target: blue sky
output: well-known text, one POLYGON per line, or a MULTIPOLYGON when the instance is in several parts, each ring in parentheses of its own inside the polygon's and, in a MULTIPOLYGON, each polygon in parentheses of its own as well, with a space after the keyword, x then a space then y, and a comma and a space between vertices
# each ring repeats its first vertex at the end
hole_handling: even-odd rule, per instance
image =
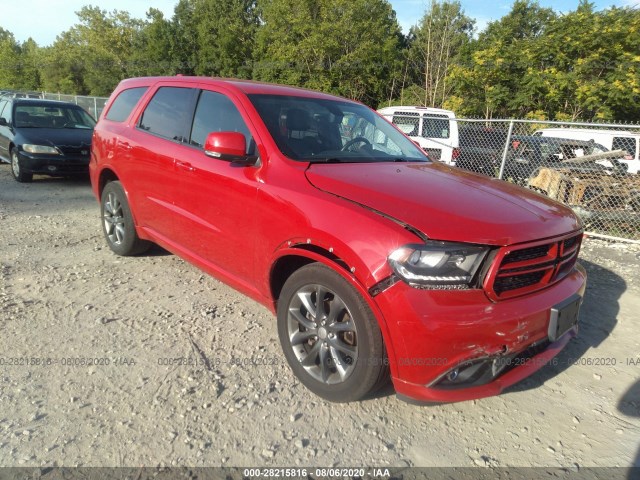
MULTIPOLYGON (((75 24, 77 20, 75 13, 84 5, 91 4, 109 11, 116 9, 129 11, 134 17, 145 18, 145 12, 152 6, 164 12, 166 17, 171 17, 177 0, 110 0, 106 1, 78 0, 22 0, 16 1, 2 0, 2 15, 0 19, 0 26, 12 32, 18 41, 23 41, 32 36, 40 46, 51 45, 58 34, 75 24), (15 23, 8 19, 16 19, 15 23)), ((500 0, 489 2, 485 0, 462 0, 461 2, 467 15, 477 20, 477 26, 480 31, 490 21, 499 19, 510 11, 512 1, 500 0)), ((431 0, 391 0, 399 21, 405 32, 419 20, 431 0)), ((576 8, 578 1, 558 0, 539 0, 542 6, 551 7, 560 12, 570 11, 576 8)), ((611 6, 632 6, 640 8, 640 0, 596 0, 595 4, 599 10, 611 6)))

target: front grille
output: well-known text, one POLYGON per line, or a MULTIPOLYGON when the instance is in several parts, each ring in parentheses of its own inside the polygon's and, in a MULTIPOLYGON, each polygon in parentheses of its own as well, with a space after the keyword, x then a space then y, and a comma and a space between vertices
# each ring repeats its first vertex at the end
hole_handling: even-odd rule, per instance
POLYGON ((577 243, 579 242, 580 236, 575 236, 568 239, 564 240, 563 245, 564 249, 567 250, 571 249, 576 246, 577 243))
POLYGON ((59 145, 58 148, 60 151, 66 155, 73 155, 88 156, 90 149, 90 145, 81 144, 79 145, 59 145))
POLYGON ((533 244, 504 248, 497 256, 495 260, 499 265, 495 273, 489 275, 486 284, 490 293, 494 294, 495 299, 503 299, 525 294, 541 289, 562 279, 572 271, 576 263, 583 234, 577 234, 570 237, 548 242, 537 242, 533 244))
POLYGON ((522 288, 539 283, 542 279, 544 277, 545 271, 541 271, 539 272, 527 273, 519 275, 513 275, 505 277, 499 277, 494 284, 494 289, 496 293, 500 294, 506 291, 522 288))
POLYGON ((518 250, 511 252, 504 257, 503 264, 513 263, 518 262, 530 260, 543 257, 547 255, 549 250, 549 245, 543 245, 539 246, 518 250))

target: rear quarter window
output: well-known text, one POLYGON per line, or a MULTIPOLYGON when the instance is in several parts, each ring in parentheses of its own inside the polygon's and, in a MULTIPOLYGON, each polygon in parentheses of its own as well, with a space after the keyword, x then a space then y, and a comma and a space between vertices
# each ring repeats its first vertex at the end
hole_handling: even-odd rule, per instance
POLYGON ((137 87, 122 91, 116 98, 109 109, 105 117, 108 120, 119 122, 125 121, 129 116, 137 103, 144 93, 147 91, 148 87, 137 87))

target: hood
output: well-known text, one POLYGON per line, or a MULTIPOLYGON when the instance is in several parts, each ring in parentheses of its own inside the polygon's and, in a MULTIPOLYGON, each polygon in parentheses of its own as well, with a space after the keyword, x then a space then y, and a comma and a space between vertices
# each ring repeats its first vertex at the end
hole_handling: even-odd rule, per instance
POLYGON ((556 236, 577 230, 582 227, 572 210, 554 201, 518 186, 433 163, 372 163, 364 164, 353 163, 349 164, 312 164, 305 174, 312 185, 321 190, 376 210, 411 226, 433 239, 493 245, 508 245, 556 236))
POLYGON ((39 128, 21 128, 20 133, 25 143, 31 143, 36 144, 63 147, 76 147, 85 146, 89 148, 91 144, 93 129, 61 129, 39 128))

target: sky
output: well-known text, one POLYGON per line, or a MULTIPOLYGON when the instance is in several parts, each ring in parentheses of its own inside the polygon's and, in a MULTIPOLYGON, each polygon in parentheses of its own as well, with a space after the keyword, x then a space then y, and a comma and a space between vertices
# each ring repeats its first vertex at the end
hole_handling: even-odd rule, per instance
MULTIPOLYGON (((22 42, 31 37, 42 47, 54 43, 57 35, 77 23, 75 12, 85 5, 95 5, 106 11, 121 10, 127 11, 134 17, 144 19, 146 11, 151 7, 160 9, 168 19, 173 15, 173 10, 178 0, 6 0, 0 0, 2 15, 0 19, 0 26, 13 33, 17 41, 22 42)), ((500 0, 489 2, 485 0, 460 0, 465 13, 476 20, 476 28, 481 31, 490 21, 499 19, 511 10, 512 1, 500 0)), ((390 0, 403 31, 407 33, 410 27, 418 22, 431 0, 390 0)), ((559 12, 566 12, 576 9, 579 0, 538 0, 541 6, 550 7, 559 12)), ((640 8, 640 0, 595 0, 596 9, 602 9, 612 6, 629 6, 640 8)))

